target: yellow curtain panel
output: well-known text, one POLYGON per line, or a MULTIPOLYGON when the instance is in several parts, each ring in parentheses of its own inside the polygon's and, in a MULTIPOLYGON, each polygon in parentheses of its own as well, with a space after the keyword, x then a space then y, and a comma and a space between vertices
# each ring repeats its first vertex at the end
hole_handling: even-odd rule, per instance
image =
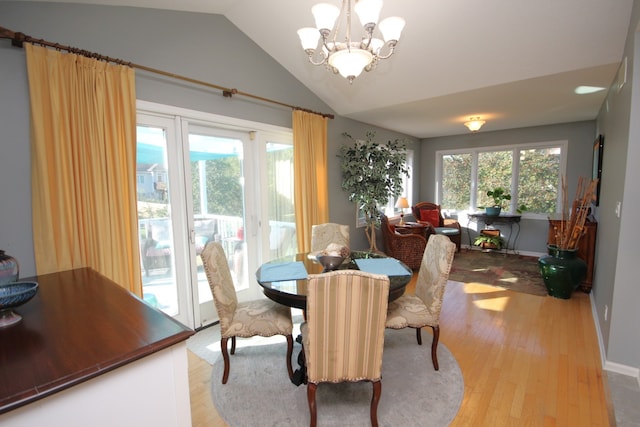
POLYGON ((298 110, 293 110, 294 163, 294 191, 297 243, 299 252, 309 252, 311 247, 311 225, 328 222, 329 214, 327 180, 327 118, 316 114, 298 110))
POLYGON ((90 267, 137 295, 142 296, 142 291, 137 223, 136 170, 136 139, 135 74, 132 68, 32 45, 25 44, 31 107, 32 197, 34 248, 37 273, 42 274, 84 267, 90 267))

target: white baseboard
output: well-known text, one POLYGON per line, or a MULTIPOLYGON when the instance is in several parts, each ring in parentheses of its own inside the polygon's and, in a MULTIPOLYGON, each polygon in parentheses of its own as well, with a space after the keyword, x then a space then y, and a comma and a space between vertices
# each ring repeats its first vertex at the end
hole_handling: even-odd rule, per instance
POLYGON ((640 370, 638 368, 609 361, 606 358, 606 352, 604 347, 604 343, 598 320, 598 314, 592 294, 589 294, 592 312, 592 316, 597 335, 598 342, 601 358, 602 368, 607 371, 635 378, 640 387, 640 370))

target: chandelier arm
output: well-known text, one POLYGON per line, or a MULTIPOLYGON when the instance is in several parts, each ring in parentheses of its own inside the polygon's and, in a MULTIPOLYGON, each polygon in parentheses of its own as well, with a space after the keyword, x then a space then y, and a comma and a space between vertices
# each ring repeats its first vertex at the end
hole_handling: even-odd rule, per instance
POLYGON ((366 35, 362 37, 361 44, 361 48, 369 50, 370 48, 371 42, 373 38, 373 32, 375 28, 375 24, 371 23, 364 26, 365 34, 366 35))
POLYGON ((316 51, 309 50, 312 52, 307 52, 308 56, 308 59, 311 64, 314 65, 318 66, 319 65, 325 64, 328 58, 329 57, 325 55, 323 51, 321 59, 320 61, 314 61, 313 57, 315 52, 316 51))
POLYGON ((379 52, 382 52, 386 47, 389 51, 388 54, 384 55, 380 55, 379 53, 376 55, 376 59, 386 59, 390 58, 393 54, 394 53, 397 42, 396 40, 390 40, 390 41, 386 43, 383 47, 380 48, 379 52))

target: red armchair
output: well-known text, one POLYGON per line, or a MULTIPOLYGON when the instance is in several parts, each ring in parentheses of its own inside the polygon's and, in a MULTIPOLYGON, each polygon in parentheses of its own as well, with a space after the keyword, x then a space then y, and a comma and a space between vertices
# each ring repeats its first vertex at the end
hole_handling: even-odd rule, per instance
POLYGON ((455 219, 444 218, 439 205, 428 202, 421 202, 411 207, 416 222, 423 223, 429 223, 435 228, 435 234, 442 234, 447 236, 452 242, 456 244, 457 252, 459 252, 461 247, 461 227, 457 220, 455 219))

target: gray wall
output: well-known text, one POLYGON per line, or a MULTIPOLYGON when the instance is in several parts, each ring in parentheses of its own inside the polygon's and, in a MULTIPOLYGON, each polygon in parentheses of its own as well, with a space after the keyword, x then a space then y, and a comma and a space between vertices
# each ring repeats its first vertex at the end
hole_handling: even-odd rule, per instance
POLYGON ((638 243, 640 239, 640 229, 636 223, 640 206, 640 169, 637 164, 640 156, 640 37, 636 31, 640 18, 640 1, 634 0, 632 14, 624 54, 627 58, 627 81, 619 92, 614 81, 598 117, 598 132, 604 135, 604 150, 601 189, 601 203, 596 213, 599 223, 597 243, 597 260, 594 283, 594 297, 598 319, 608 361, 628 367, 640 368, 640 334, 637 329, 640 324, 640 290, 638 286, 638 243), (615 208, 619 201, 622 205, 621 217, 616 217, 615 208))
MULTIPOLYGON (((324 113, 334 113, 331 109, 222 16, 124 7, 113 7, 57 3, 13 2, 0 2, 0 25, 11 30, 65 45, 69 45, 165 71, 324 113)), ((7 39, 0 41, 0 130, 0 201, 0 248, 20 260, 22 277, 36 273, 32 245, 28 91, 24 50, 13 47, 7 39)), ((220 91, 137 70, 136 75, 137 99, 144 100, 291 128, 291 109, 242 97, 224 98, 220 91)), ((368 248, 363 229, 355 229, 355 207, 341 189, 340 166, 337 154, 343 142, 342 132, 347 132, 356 137, 364 137, 371 126, 341 117, 329 120, 328 137, 329 184, 330 220, 351 225, 354 249, 368 248)), ((406 138, 414 145, 417 139, 377 128, 379 140, 406 138)))
MULTIPOLYGON (((568 194, 571 198, 575 193, 579 176, 591 178, 592 152, 592 147, 595 137, 595 121, 579 122, 490 132, 466 133, 461 135, 424 139, 421 144, 420 171, 420 200, 435 200, 436 177, 434 168, 437 151, 447 149, 456 149, 474 147, 511 145, 516 144, 568 140, 567 167, 566 173, 568 185, 568 194)), ((542 254, 546 253, 547 241, 548 223, 546 219, 531 219, 523 218, 521 222, 521 231, 517 245, 518 251, 542 254)), ((468 238, 467 233, 463 232, 463 244, 468 244, 468 238)))

